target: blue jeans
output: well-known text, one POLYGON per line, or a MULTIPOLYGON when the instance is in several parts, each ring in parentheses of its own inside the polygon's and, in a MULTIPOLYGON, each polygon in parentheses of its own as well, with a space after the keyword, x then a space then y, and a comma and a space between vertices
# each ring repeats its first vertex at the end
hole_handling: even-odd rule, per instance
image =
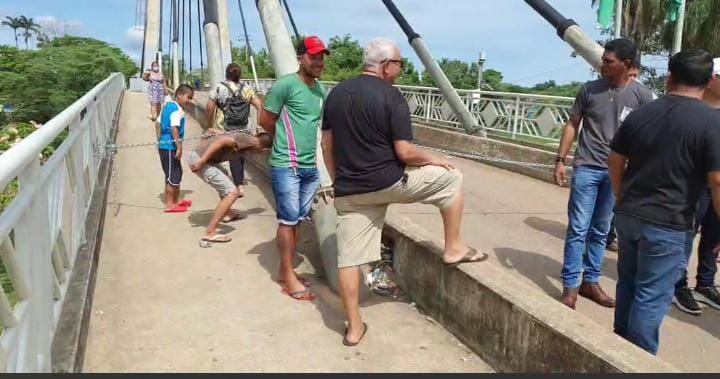
POLYGON ((319 171, 315 168, 283 168, 271 167, 271 175, 274 197, 275 195, 278 222, 283 225, 294 226, 309 216, 311 209, 312 202, 316 192, 320 185, 319 178, 319 171))
POLYGON ((614 203, 614 197, 609 176, 607 169, 590 166, 578 166, 574 170, 568 207, 568 225, 565 243, 563 268, 561 274, 564 288, 579 288, 581 281, 589 283, 598 283, 601 275, 601 271, 614 203))
MULTIPOLYGON (((715 276, 717 272, 717 265, 716 261, 717 257, 713 250, 720 242, 720 219, 714 209, 709 188, 701 196, 699 201, 696 222, 696 229, 699 228, 701 235, 698 251, 699 258, 698 263, 696 281, 697 279, 697 287, 702 287, 707 288, 715 286, 715 276)), ((687 270, 684 268, 681 278, 676 284, 676 289, 688 287, 687 270)), ((689 257, 692 252, 690 251, 686 253, 689 257)), ((692 244, 688 247, 692 250, 692 244)))
POLYGON ((659 330, 662 322, 670 307, 674 292, 674 286, 688 263, 688 245, 692 245, 693 237, 692 231, 675 230, 652 224, 631 216, 618 214, 616 218, 619 245, 618 274, 614 326, 615 333, 647 351, 653 354, 657 353, 659 341, 659 330))

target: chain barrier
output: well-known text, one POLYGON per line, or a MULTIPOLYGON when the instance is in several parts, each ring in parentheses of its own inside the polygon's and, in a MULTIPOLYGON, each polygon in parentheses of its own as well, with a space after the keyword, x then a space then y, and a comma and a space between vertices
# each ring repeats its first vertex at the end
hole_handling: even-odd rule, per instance
MULTIPOLYGON (((119 162, 116 160, 119 150, 126 149, 159 146, 160 140, 151 142, 130 144, 120 144, 110 143, 103 145, 104 151, 98 145, 96 156, 100 157, 107 158, 112 162, 111 176, 112 196, 112 201, 114 213, 114 217, 117 217, 119 210, 118 193, 119 195, 119 174, 118 170, 119 162)), ((162 143, 171 143, 191 141, 206 139, 217 136, 239 134, 254 136, 250 131, 240 130, 234 130, 221 133, 209 134, 205 133, 199 136, 183 138, 165 141, 162 143)))

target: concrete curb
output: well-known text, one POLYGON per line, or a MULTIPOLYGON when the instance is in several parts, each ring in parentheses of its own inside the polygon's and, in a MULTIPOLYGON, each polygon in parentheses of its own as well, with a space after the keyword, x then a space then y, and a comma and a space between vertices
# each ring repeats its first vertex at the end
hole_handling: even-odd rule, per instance
POLYGON ((679 372, 674 367, 614 334, 579 313, 572 311, 533 287, 515 280, 505 271, 491 263, 467 264, 454 268, 445 266, 441 260, 443 249, 442 241, 427 238, 427 232, 407 218, 390 212, 386 220, 385 236, 394 241, 394 267, 399 275, 401 287, 419 306, 499 372, 542 373, 621 373, 679 372))
MULTIPOLYGON (((114 163, 112 159, 105 157, 101 162, 96 185, 92 196, 85 227, 85 234, 87 241, 81 245, 77 254, 51 348, 52 366, 52 373, 77 373, 82 372, 92 305, 106 209, 107 196, 111 178, 110 174, 114 163)), ((124 94, 120 95, 119 104, 114 117, 111 133, 111 140, 115 142, 124 94)))

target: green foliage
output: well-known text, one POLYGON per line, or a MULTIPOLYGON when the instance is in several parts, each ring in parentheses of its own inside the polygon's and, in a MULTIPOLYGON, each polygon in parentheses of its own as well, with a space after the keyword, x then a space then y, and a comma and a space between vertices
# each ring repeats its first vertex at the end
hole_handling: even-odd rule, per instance
POLYGON ((135 64, 118 48, 101 41, 90 38, 72 37, 67 36, 55 39, 44 43, 42 49, 31 51, 23 51, 7 46, 0 46, 0 103, 9 103, 15 106, 14 120, 19 121, 28 121, 32 120, 42 123, 46 122, 87 92, 113 72, 122 72, 128 77, 136 72, 135 64))
MULTIPOLYGON (((258 78, 275 78, 275 74, 269 54, 265 48, 259 51, 253 51, 253 56, 258 78)), ((241 65, 242 69, 242 78, 253 78, 253 74, 249 57, 247 53, 247 48, 244 46, 240 48, 232 47, 232 57, 233 61, 241 65)))

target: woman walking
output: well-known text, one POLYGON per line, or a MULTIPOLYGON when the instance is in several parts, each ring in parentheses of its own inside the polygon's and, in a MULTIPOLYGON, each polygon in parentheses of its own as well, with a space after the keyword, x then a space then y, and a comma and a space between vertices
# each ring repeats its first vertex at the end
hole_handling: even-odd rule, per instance
POLYGON ((160 71, 158 62, 154 61, 151 65, 151 70, 144 73, 143 79, 149 82, 148 94, 151 107, 151 119, 154 123, 160 115, 163 102, 166 95, 165 79, 163 75, 160 71))

